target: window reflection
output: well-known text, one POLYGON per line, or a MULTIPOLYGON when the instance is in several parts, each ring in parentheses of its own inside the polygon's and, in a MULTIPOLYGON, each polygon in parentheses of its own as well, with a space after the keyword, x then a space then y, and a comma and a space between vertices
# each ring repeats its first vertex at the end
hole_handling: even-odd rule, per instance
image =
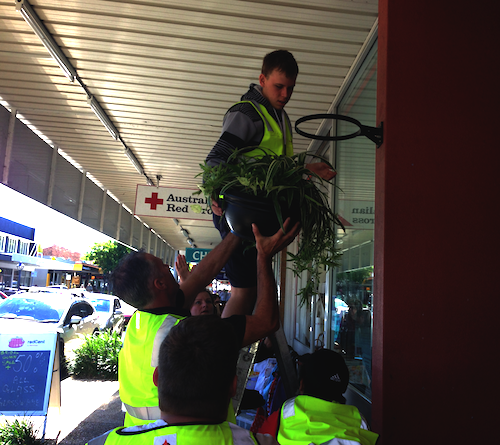
MULTIPOLYGON (((328 271, 330 284, 326 293, 326 273, 322 275, 318 294, 306 301, 297 301, 294 335, 296 344, 311 351, 318 348, 325 347, 335 350, 343 355, 350 370, 350 385, 371 400, 373 307, 373 281, 374 273, 373 262, 374 254, 373 250, 375 207, 374 199, 375 175, 375 144, 364 136, 322 146, 324 156, 329 157, 329 150, 335 148, 335 162, 337 173, 333 199, 335 210, 345 227, 345 231, 338 228, 338 246, 342 252, 341 265, 334 271, 328 271)), ((375 42, 362 66, 336 110, 336 113, 353 117, 368 126, 376 126, 376 71, 377 47, 375 42)), ((346 121, 337 121, 336 135, 351 134, 358 129, 346 121)), ((304 272, 296 281, 297 288, 301 289, 310 277, 304 272)))
MULTIPOLYGON (((343 354, 350 371, 350 384, 371 400, 373 305, 373 239, 375 211, 374 194, 375 170, 375 144, 366 137, 359 137, 336 143, 336 167, 338 174, 336 179, 335 208, 345 227, 345 231, 338 229, 338 243, 343 253, 341 266, 337 269, 333 285, 331 326, 330 327, 330 347, 343 354)), ((338 107, 337 113, 358 119, 363 125, 376 126, 376 68, 377 52, 375 44, 338 107)), ((338 120, 336 131, 338 135, 353 133, 352 124, 338 120)))
POLYGON ((350 383, 366 395, 370 395, 372 367, 372 324, 373 267, 365 268, 337 274, 337 296, 335 300, 335 314, 333 318, 334 322, 332 329, 335 339, 333 349, 343 354, 351 373, 350 383))

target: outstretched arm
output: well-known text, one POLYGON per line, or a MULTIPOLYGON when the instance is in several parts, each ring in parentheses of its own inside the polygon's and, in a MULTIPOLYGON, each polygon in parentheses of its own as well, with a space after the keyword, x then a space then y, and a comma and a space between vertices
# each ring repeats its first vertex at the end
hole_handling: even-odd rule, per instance
POLYGON ((299 223, 297 223, 289 230, 291 224, 289 217, 285 222, 284 227, 286 234, 280 228, 277 233, 271 237, 265 237, 261 235, 256 224, 251 225, 256 239, 257 255, 257 299, 253 315, 246 315, 246 327, 242 346, 248 345, 275 332, 279 327, 279 314, 277 300, 277 290, 272 268, 272 257, 291 243, 299 231, 299 223))
POLYGON ((186 281, 185 280, 188 276, 190 273, 189 268, 184 255, 178 255, 176 259, 175 266, 175 268, 179 277, 180 281, 181 282, 186 281))
POLYGON ((203 259, 187 276, 179 285, 184 294, 185 298, 184 308, 190 309, 197 294, 209 284, 222 268, 225 264, 233 251, 242 240, 230 232, 215 248, 206 255, 203 259))

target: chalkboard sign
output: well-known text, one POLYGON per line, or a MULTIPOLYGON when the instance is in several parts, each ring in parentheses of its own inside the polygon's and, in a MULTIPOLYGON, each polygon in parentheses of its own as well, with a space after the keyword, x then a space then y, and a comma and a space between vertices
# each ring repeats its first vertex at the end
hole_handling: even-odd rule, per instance
POLYGON ((47 414, 52 375, 57 333, 24 334, 22 335, 16 334, 0 333, 0 414, 9 416, 20 415, 44 416, 47 414))

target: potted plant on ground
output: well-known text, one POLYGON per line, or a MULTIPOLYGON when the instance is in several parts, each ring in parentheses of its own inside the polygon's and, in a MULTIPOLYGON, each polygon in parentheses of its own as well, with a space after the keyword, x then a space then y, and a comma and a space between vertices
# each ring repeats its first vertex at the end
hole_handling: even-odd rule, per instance
POLYGON ((210 206, 211 199, 216 198, 225 210, 225 216, 232 231, 252 243, 251 223, 256 222, 262 234, 269 235, 275 233, 287 217, 300 221, 301 227, 298 250, 296 254, 288 252, 291 268, 297 276, 308 270, 311 276, 306 285, 299 293, 303 304, 310 296, 317 293, 320 273, 323 268, 337 266, 341 252, 336 248, 336 235, 337 225, 343 228, 341 223, 330 207, 328 194, 324 186, 330 183, 322 179, 306 167, 306 157, 316 158, 334 168, 327 160, 315 154, 303 153, 292 156, 275 156, 264 153, 260 158, 251 158, 244 155, 245 150, 235 150, 226 163, 213 167, 201 164, 202 172, 198 175, 204 179, 197 194, 204 193, 210 206))

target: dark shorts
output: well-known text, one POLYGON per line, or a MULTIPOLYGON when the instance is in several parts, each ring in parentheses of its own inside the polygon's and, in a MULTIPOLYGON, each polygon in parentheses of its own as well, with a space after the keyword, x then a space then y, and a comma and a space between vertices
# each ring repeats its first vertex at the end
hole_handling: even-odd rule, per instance
MULTIPOLYGON (((225 266, 226 274, 232 286, 238 288, 244 288, 255 287, 257 284, 257 251, 255 247, 248 247, 247 243, 241 243, 238 247, 232 254, 225 266)), ((219 217, 214 214, 213 219, 214 225, 220 233, 223 240, 230 230, 224 217, 219 217)))

